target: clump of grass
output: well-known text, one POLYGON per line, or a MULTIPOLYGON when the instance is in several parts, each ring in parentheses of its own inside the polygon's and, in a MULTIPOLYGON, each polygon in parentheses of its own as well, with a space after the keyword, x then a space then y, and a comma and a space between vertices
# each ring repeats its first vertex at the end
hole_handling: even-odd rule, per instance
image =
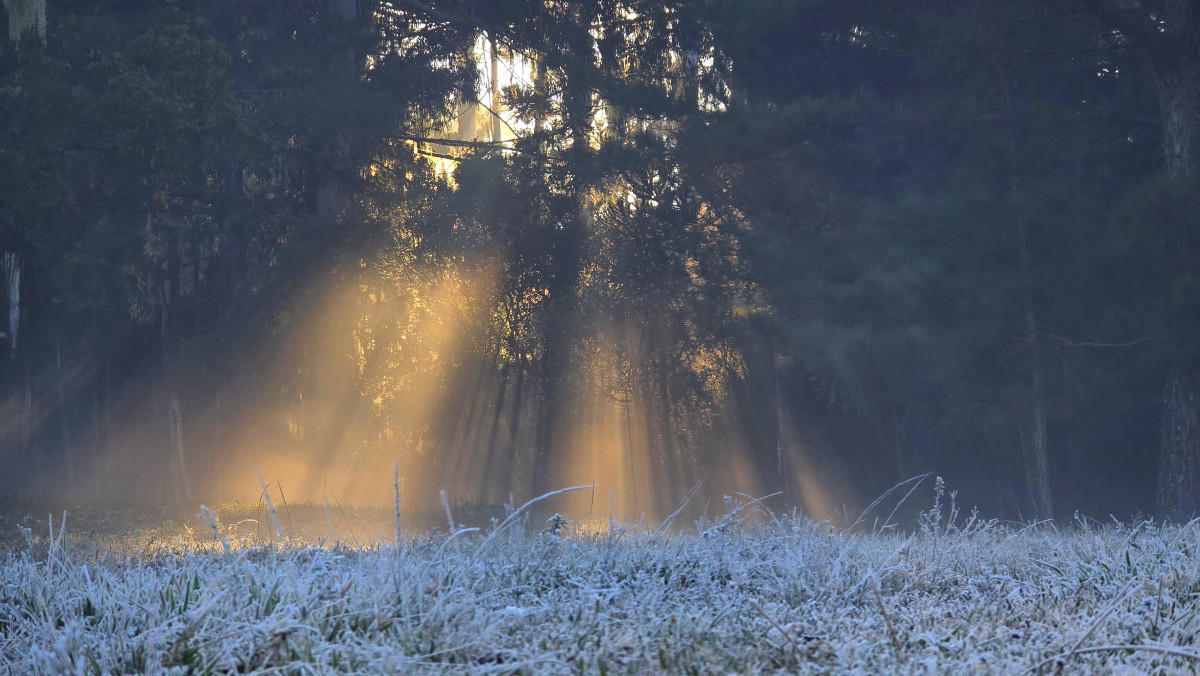
POLYGON ((280 541, 284 540, 283 528, 280 522, 268 488, 260 472, 256 467, 255 471, 262 490, 262 496, 265 500, 268 507, 269 513, 277 535, 280 541))
POLYGON ((226 554, 230 554, 231 544, 228 538, 222 532, 218 516, 213 510, 202 504, 197 518, 210 528, 213 533, 215 538, 220 542, 226 554))

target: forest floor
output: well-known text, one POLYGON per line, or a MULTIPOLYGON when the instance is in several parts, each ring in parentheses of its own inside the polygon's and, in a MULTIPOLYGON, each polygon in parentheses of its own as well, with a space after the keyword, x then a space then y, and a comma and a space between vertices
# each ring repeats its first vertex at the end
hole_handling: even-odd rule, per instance
MULTIPOLYGON (((205 537, 215 544, 211 529, 198 518, 197 504, 69 504, 58 502, 34 503, 0 499, 0 551, 18 549, 29 544, 21 529, 27 529, 35 539, 47 537, 51 529, 57 536, 66 520, 64 537, 70 548, 135 554, 188 549, 205 537)), ((292 545, 341 545, 367 549, 396 541, 394 509, 332 503, 328 506, 307 502, 285 505, 281 502, 274 505, 284 541, 292 545)), ((239 502, 214 503, 213 509, 219 520, 222 534, 237 548, 280 543, 267 502, 239 502)), ((492 518, 504 518, 504 507, 454 503, 451 507, 456 522, 479 527, 487 526, 492 518)), ((448 523, 444 511, 422 510, 403 514, 405 537, 417 537, 448 523)))
POLYGON ((734 503, 725 516, 674 529, 615 523, 549 526, 535 509, 492 517, 481 508, 476 526, 448 525, 397 541, 393 512, 298 505, 271 512, 259 505, 230 504, 198 517, 170 507, 159 511, 69 510, 66 524, 9 506, 0 522, 7 543, 0 555, 0 661, 14 673, 283 673, 720 674, 733 673, 1045 673, 1185 674, 1200 668, 1200 648, 1194 645, 1200 624, 1200 528, 1141 524, 1009 525, 969 518, 937 503, 911 528, 840 528, 794 516, 776 516, 754 502, 734 503))

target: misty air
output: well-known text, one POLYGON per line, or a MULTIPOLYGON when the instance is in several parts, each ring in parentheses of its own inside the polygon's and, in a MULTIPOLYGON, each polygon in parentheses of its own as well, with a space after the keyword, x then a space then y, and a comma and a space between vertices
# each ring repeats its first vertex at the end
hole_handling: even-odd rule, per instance
POLYGON ((600 0, 0 0, 0 397, 0 665, 25 674, 597 673, 1194 673, 1200 662, 1200 302, 1200 0, 600 0))

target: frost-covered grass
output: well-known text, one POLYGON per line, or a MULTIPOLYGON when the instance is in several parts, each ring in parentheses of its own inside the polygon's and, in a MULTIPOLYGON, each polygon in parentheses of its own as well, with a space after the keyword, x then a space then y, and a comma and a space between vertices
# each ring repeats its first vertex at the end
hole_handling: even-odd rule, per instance
POLYGON ((844 530, 798 517, 778 517, 750 505, 735 505, 729 516, 673 532, 616 524, 585 530, 567 524, 558 535, 542 531, 541 517, 522 522, 520 515, 499 528, 463 529, 377 545, 256 544, 231 538, 233 526, 217 524, 229 550, 197 519, 193 541, 179 538, 137 551, 73 545, 60 533, 26 534, 28 544, 6 554, 0 573, 0 661, 13 673, 552 673, 1168 673, 1192 673, 1200 664, 1200 648, 1194 646, 1200 606, 1200 533, 1196 525, 1163 527, 1150 523, 1101 525, 1082 519, 1067 529, 1044 524, 1020 527, 925 514, 915 532, 844 530))

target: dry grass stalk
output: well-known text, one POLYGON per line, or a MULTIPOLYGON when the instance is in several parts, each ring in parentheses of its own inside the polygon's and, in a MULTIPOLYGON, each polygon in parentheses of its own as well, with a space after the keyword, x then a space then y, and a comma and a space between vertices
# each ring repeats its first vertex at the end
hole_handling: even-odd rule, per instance
POLYGON ((284 535, 282 527, 268 489, 260 471, 256 467, 255 471, 262 490, 262 494, 267 504, 269 513, 277 535, 280 541, 284 541, 284 535))

